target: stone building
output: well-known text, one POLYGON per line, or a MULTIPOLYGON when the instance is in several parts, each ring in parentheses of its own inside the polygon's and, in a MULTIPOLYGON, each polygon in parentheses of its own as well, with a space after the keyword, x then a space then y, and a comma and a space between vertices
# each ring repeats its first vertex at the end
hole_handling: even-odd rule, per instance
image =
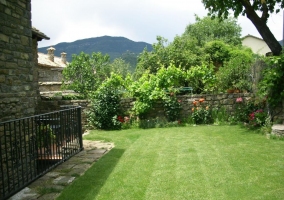
POLYGON ((36 63, 37 61, 37 42, 43 39, 49 39, 48 37, 36 29, 32 29, 31 18, 31 0, 23 0, 19 1, 9 0, 0 0, 0 24, 1 28, 0 31, 0 111, 0 122, 4 121, 33 115, 35 112, 36 106, 39 99, 38 80, 38 72, 36 63))
POLYGON ((39 53, 38 52, 38 57, 39 83, 39 88, 41 95, 45 95, 45 93, 56 92, 61 91, 62 79, 62 73, 63 69, 67 66, 68 62, 66 60, 66 53, 64 52, 61 53, 61 57, 60 58, 55 56, 54 55, 55 48, 51 47, 47 49, 47 54, 39 53))
POLYGON ((28 154, 26 150, 31 148, 30 141, 31 136, 29 128, 22 128, 22 124, 17 121, 5 123, 1 123, 2 122, 19 118, 31 116, 35 114, 37 105, 40 99, 38 83, 37 50, 37 42, 43 39, 50 39, 44 34, 31 26, 31 0, 0 0, 0 77, 0 146, 1 156, 0 168, 2 173, 0 175, 0 199, 4 199, 21 184, 31 181, 31 175, 36 169, 36 165, 30 166, 21 164, 23 162, 30 163, 32 159, 31 154, 35 152, 31 150, 28 154), (19 176, 13 176, 16 172, 19 176))

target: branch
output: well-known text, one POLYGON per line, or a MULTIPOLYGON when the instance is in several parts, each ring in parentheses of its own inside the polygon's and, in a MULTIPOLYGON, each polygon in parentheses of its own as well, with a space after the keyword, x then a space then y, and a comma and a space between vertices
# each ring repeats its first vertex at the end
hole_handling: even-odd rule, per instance
POLYGON ((262 13, 261 20, 265 22, 267 22, 267 20, 269 16, 267 4, 266 5, 265 1, 261 1, 262 7, 262 13))

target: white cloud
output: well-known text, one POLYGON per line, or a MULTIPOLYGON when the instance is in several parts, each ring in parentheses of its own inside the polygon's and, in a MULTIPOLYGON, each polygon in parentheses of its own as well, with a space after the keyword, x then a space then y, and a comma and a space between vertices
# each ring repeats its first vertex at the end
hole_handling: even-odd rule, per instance
MULTIPOLYGON (((207 12, 200 0, 169 0, 165 1, 159 0, 122 0, 118 1, 112 0, 86 0, 82 1, 74 0, 32 0, 32 22, 34 26, 51 38, 49 41, 41 41, 38 46, 47 46, 56 44, 62 42, 69 42, 81 39, 106 35, 115 36, 122 36, 135 41, 144 41, 150 43, 156 42, 156 35, 162 36, 170 41, 177 35, 181 35, 184 31, 187 25, 195 22, 194 13, 201 17, 206 16, 207 12)), ((272 15, 272 17, 269 21, 269 26, 279 41, 282 37, 282 14, 272 15)), ((249 34, 259 36, 256 29, 248 19, 241 16, 238 20, 243 30, 243 36, 249 34)))

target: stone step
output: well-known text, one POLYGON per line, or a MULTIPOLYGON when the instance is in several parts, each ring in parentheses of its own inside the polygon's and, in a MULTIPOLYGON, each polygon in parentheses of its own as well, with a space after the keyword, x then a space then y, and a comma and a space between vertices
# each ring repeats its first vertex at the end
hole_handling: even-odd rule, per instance
POLYGON ((280 136, 284 136, 284 124, 276 124, 272 126, 272 130, 271 134, 273 135, 280 136))

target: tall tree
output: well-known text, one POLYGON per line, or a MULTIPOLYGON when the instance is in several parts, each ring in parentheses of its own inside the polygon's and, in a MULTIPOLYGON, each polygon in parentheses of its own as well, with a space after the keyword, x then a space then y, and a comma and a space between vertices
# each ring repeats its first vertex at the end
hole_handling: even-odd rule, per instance
POLYGON ((267 25, 267 21, 270 15, 275 12, 278 13, 280 9, 284 7, 284 0, 234 0, 236 1, 228 0, 202 0, 203 4, 204 4, 205 8, 209 10, 209 15, 212 17, 224 18, 228 18, 229 14, 229 10, 233 10, 234 14, 236 18, 241 14, 251 20, 254 25, 258 31, 273 53, 275 55, 279 55, 282 49, 281 46, 276 39, 267 25), (256 12, 260 12, 261 13, 260 17, 256 12))
POLYGON ((200 18, 199 16, 195 15, 195 20, 196 22, 187 26, 183 35, 189 36, 192 40, 192 38, 197 39, 198 45, 203 46, 205 43, 210 42, 216 40, 224 41, 225 43, 235 45, 240 45, 241 43, 241 27, 237 24, 237 20, 234 18, 230 18, 223 20, 222 21, 217 18, 213 19, 209 17, 200 18))

